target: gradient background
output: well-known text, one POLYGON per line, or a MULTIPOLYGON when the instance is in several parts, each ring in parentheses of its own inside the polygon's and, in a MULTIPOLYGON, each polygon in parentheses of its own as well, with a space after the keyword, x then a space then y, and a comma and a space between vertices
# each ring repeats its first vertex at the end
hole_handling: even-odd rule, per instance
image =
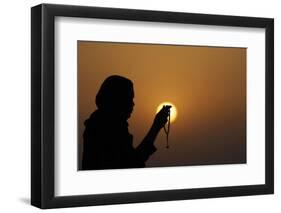
POLYGON ((170 149, 165 149, 166 139, 163 129, 159 133, 155 143, 157 150, 146 163, 146 167, 165 166, 174 166, 216 164, 246 163, 246 48, 234 48, 176 45, 165 45, 125 43, 78 41, 78 131, 79 169, 83 150, 83 140, 82 136, 84 129, 83 123, 96 108, 95 103, 95 97, 103 81, 109 76, 115 74, 129 78, 133 81, 135 94, 135 108, 129 120, 129 132, 134 135, 134 145, 137 146, 142 140, 150 128, 159 104, 166 101, 171 102, 176 106, 178 115, 175 121, 171 123, 169 139, 170 149))

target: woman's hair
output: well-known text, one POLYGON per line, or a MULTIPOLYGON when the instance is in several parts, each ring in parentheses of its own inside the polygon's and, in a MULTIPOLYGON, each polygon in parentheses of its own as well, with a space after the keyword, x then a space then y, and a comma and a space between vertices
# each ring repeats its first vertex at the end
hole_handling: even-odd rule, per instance
POLYGON ((122 100, 126 99, 127 98, 129 93, 133 90, 133 85, 132 81, 124 77, 116 75, 112 75, 105 79, 100 88, 96 96, 95 100, 96 104, 99 109, 108 109, 108 108, 116 106, 117 104, 121 104, 122 100))

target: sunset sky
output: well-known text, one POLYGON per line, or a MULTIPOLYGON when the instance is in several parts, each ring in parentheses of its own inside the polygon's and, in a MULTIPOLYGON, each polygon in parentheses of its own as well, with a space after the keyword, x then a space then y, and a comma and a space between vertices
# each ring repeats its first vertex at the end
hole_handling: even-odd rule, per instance
POLYGON ((169 140, 171 149, 166 149, 166 138, 163 130, 160 131, 155 143, 157 150, 146 163, 147 167, 162 166, 176 166, 210 164, 246 163, 246 48, 207 47, 201 46, 167 45, 125 43, 78 41, 78 83, 79 149, 81 158, 83 140, 82 136, 84 129, 83 123, 96 108, 95 103, 95 97, 102 83, 108 76, 116 74, 129 78, 134 83, 135 99, 134 97, 135 106, 129 122, 129 132, 134 135, 134 146, 138 145, 144 137, 152 124, 158 105, 163 102, 171 102, 177 107, 177 118, 171 123, 169 140))

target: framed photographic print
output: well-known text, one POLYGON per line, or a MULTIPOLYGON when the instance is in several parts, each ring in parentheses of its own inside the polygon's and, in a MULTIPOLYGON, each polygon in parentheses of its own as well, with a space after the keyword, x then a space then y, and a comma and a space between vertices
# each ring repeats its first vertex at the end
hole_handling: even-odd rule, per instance
POLYGON ((273 150, 274 128, 274 20, 270 18, 247 17, 156 11, 45 4, 31 8, 31 84, 32 135, 31 142, 31 204, 40 208, 52 208, 189 199, 266 194, 272 194, 274 190, 274 154, 273 150))

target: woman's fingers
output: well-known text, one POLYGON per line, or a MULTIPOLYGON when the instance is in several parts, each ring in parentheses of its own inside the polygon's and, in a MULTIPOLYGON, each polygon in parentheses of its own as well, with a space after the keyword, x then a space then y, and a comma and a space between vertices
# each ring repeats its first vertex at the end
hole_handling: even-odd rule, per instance
POLYGON ((170 110, 171 106, 167 105, 164 105, 162 108, 157 114, 154 121, 154 125, 158 128, 160 129, 161 128, 167 123, 170 110))
POLYGON ((168 105, 164 105, 161 110, 161 114, 164 114, 164 116, 168 116, 170 112, 170 108, 173 106, 168 105))
POLYGON ((161 110, 160 115, 162 123, 165 124, 168 120, 168 118, 170 111, 171 106, 167 105, 164 105, 161 110))

